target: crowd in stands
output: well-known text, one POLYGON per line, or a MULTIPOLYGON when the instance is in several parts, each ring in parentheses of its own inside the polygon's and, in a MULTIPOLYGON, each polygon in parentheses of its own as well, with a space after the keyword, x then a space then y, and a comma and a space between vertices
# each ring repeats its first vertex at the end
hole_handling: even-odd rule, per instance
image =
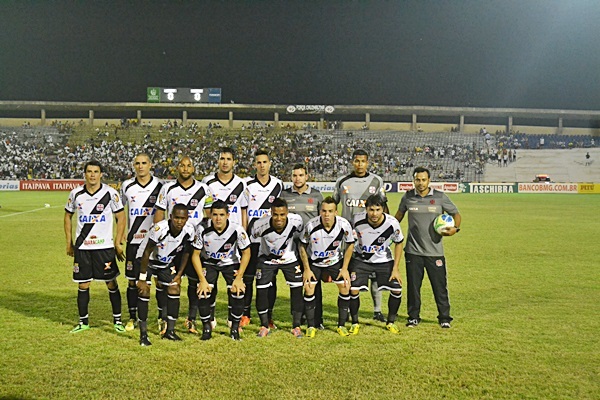
MULTIPOLYGON (((146 152, 153 158, 156 176, 168 179, 175 177, 177 160, 184 154, 190 155, 195 162, 198 178, 215 171, 219 147, 232 146, 237 154, 236 173, 242 177, 254 174, 253 153, 262 147, 271 153, 273 174, 289 181, 291 167, 298 162, 306 163, 314 179, 320 181, 332 181, 351 170, 351 154, 357 148, 365 149, 370 155, 371 171, 380 175, 387 181, 410 181, 414 166, 427 166, 432 172, 432 181, 478 181, 488 163, 504 160, 505 152, 509 162, 515 161, 517 148, 529 148, 530 136, 522 133, 506 134, 500 131, 493 135, 486 132, 476 135, 457 132, 417 133, 413 132, 321 130, 310 124, 299 127, 274 130, 271 124, 253 123, 240 130, 227 130, 216 123, 203 128, 194 123, 184 126, 181 122, 168 120, 156 127, 122 119, 120 127, 108 126, 84 129, 82 125, 55 123, 50 127, 53 131, 41 134, 30 126, 0 131, 0 179, 82 178, 82 165, 89 159, 97 159, 104 165, 106 180, 122 181, 132 176, 132 160, 137 153, 146 152), (71 135, 59 135, 67 129, 71 135)), ((540 147, 554 147, 561 135, 548 135, 540 147)), ((594 143, 590 135, 577 142, 577 147, 584 147, 586 143, 594 143)), ((540 138, 533 136, 539 144, 540 138)))

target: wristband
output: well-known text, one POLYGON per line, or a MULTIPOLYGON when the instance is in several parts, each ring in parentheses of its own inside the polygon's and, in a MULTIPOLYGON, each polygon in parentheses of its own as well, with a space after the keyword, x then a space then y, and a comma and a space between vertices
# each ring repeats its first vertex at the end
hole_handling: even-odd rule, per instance
POLYGON ((142 281, 146 281, 147 277, 147 273, 140 273, 139 276, 139 280, 142 281))

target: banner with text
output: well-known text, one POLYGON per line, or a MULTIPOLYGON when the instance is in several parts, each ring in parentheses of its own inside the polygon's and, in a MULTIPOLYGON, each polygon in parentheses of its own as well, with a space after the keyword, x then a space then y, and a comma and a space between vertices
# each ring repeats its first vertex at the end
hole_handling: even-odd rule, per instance
POLYGON ((84 184, 84 180, 25 180, 20 182, 20 191, 70 191, 75 188, 84 184))
POLYGON ((19 189, 19 181, 13 180, 0 180, 0 191, 18 191, 19 189))

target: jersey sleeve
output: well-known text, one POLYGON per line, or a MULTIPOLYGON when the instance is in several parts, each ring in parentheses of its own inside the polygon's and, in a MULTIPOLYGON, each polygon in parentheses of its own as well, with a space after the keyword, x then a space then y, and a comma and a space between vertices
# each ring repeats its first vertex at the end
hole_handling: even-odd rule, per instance
POLYGON ((386 202, 388 201, 385 190, 385 185, 383 180, 381 177, 377 176, 379 183, 379 187, 378 192, 384 201, 386 202))
POLYGON ((394 231, 391 237, 392 241, 395 243, 400 243, 404 241, 404 237, 401 229, 399 221, 395 218, 391 216, 389 216, 392 220, 392 225, 394 229, 394 231))
POLYGON ((443 211, 451 215, 453 215, 459 212, 458 208, 455 205, 445 193, 443 196, 442 207, 443 211))
POLYGON ((202 250, 203 246, 203 240, 202 236, 203 234, 204 228, 201 223, 196 227, 195 236, 192 246, 194 246, 192 247, 198 250, 202 250))
POLYGON ((110 202, 110 206, 113 212, 115 213, 123 210, 124 208, 121 196, 117 190, 111 188, 110 193, 111 198, 110 202))
POLYGON ((150 231, 148 234, 148 238, 149 242, 153 242, 156 244, 160 242, 161 240, 161 231, 162 233, 161 225, 157 223, 150 231))
POLYGON ((165 183, 162 187, 159 194, 157 201, 155 205, 156 208, 163 211, 166 211, 167 207, 167 192, 169 185, 165 183))
POLYGON ((343 230, 344 234, 344 242, 349 243, 353 243, 356 241, 353 230, 350 224, 347 220, 340 217, 341 225, 341 229, 343 230))
POLYGON ((335 182, 334 189, 332 196, 335 202, 338 203, 340 202, 340 190, 339 192, 340 186, 340 179, 339 179, 335 182))
POLYGON ((237 233, 237 244, 238 248, 240 251, 245 249, 249 247, 250 245, 250 240, 247 233, 246 232, 241 225, 236 227, 237 233))
POLYGON ((403 214, 405 214, 407 211, 407 200, 406 193, 401 199, 401 200, 398 207, 398 211, 399 211, 403 214))
POLYGON ((211 189, 208 185, 204 184, 205 188, 205 194, 206 192, 205 198, 204 209, 206 209, 211 208, 211 207, 213 203, 216 199, 211 189))
POLYGON ((67 200, 67 202, 65 206, 65 211, 71 214, 74 214, 75 212, 75 191, 71 191, 67 200))

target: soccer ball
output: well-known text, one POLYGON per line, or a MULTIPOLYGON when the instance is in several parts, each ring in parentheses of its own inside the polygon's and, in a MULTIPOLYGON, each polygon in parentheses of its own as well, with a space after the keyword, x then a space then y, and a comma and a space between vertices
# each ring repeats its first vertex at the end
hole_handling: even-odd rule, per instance
POLYGON ((441 235, 443 230, 446 228, 455 226, 454 225, 454 220, 452 216, 448 214, 440 214, 434 221, 433 226, 436 232, 441 235))

